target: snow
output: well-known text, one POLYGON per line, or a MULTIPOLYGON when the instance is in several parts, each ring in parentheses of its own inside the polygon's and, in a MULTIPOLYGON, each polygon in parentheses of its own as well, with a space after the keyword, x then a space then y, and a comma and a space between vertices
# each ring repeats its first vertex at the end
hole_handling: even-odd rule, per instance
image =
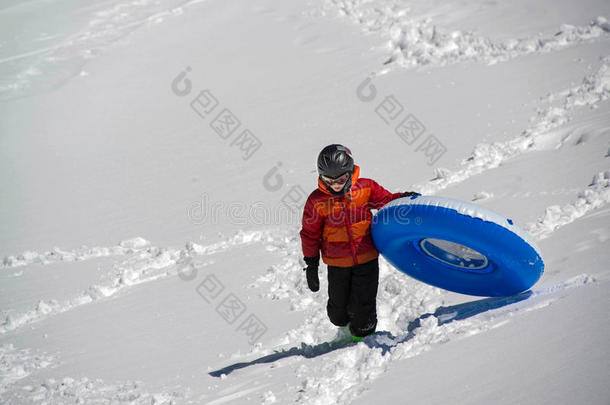
POLYGON ((6 2, 0 8, 0 383, 0 402, 13 404, 116 403, 155 404, 336 403, 607 404, 610 399, 609 301, 610 181, 610 8, 604 0, 526 2, 329 0, 292 1, 112 0, 84 2, 6 2), (364 177, 371 177, 391 191, 417 190, 433 201, 438 196, 473 202, 518 224, 541 249, 546 273, 530 291, 515 297, 483 299, 452 293, 414 281, 381 258, 378 303, 379 333, 353 345, 326 317, 326 267, 320 267, 321 291, 311 294, 306 284, 298 235, 303 198, 316 186, 315 155, 330 142, 350 146, 364 177), (231 134, 214 119, 224 110, 241 123, 231 134))

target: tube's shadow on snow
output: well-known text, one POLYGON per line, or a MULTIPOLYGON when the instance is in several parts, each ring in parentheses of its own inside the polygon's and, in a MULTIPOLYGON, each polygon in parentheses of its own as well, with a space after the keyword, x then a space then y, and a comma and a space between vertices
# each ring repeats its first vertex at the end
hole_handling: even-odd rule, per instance
POLYGON ((447 307, 440 307, 433 313, 424 314, 410 323, 407 328, 408 332, 412 332, 421 325, 421 320, 434 316, 438 319, 438 326, 458 320, 462 320, 479 314, 488 311, 496 309, 525 300, 534 293, 530 290, 514 296, 506 297, 500 297, 488 298, 447 307))
MULTIPOLYGON (((532 291, 527 291, 511 297, 488 298, 452 306, 440 307, 433 313, 427 313, 410 322, 407 328, 408 333, 406 337, 397 338, 387 331, 380 331, 375 335, 366 338, 361 342, 372 348, 382 348, 382 355, 398 344, 405 342, 415 337, 415 330, 421 325, 421 321, 432 316, 436 317, 439 326, 445 324, 475 316, 481 313, 499 308, 525 300, 532 295, 532 291)), ((293 356, 301 356, 307 358, 312 358, 346 347, 356 345, 351 342, 326 342, 316 345, 309 345, 302 343, 300 347, 294 347, 275 352, 251 361, 236 363, 208 373, 212 376, 217 377, 227 375, 236 370, 261 363, 272 363, 281 359, 293 356)))

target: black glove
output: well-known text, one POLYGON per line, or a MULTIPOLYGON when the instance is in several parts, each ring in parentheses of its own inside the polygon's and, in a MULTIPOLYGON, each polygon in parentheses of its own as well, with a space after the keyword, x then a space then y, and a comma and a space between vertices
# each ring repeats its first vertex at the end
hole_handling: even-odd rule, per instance
POLYGON ((306 274, 307 283, 309 288, 312 292, 317 292, 319 289, 319 279, 318 274, 319 260, 319 256, 314 257, 304 257, 304 260, 307 266, 304 270, 306 274))
POLYGON ((402 195, 402 197, 411 197, 416 196, 414 197, 421 196, 421 194, 416 192, 408 191, 409 192, 404 192, 402 195))

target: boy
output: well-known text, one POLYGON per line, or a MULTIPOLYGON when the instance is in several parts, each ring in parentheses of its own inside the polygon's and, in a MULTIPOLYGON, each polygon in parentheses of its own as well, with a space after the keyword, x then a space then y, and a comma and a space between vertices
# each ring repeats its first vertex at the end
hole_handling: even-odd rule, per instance
POLYGON ((318 157, 318 188, 310 194, 305 205, 300 234, 304 259, 307 265, 305 269, 308 286, 313 293, 319 290, 318 266, 321 250, 323 262, 328 265, 328 294, 327 313, 330 320, 334 325, 341 327, 348 325, 354 341, 359 341, 364 337, 375 332, 377 323, 376 310, 376 298, 379 278, 378 255, 370 233, 371 209, 378 209, 393 199, 420 194, 412 192, 396 193, 392 194, 371 179, 359 178, 359 167, 355 165, 349 149, 343 145, 333 144, 323 148, 318 157))

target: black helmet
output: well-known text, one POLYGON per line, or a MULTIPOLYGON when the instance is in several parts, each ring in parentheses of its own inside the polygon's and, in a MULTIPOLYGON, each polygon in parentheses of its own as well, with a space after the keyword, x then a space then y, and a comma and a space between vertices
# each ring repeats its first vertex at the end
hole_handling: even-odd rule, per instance
POLYGON ((351 151, 345 146, 337 144, 333 144, 325 147, 319 154, 317 163, 319 176, 337 177, 347 172, 352 173, 354 170, 354 162, 351 156, 351 151))

